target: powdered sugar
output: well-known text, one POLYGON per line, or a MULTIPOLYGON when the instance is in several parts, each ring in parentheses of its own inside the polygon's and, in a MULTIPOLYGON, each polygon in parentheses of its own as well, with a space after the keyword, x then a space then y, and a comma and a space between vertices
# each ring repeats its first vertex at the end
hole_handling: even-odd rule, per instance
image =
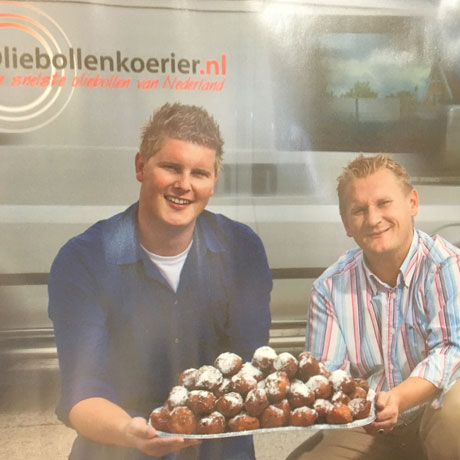
POLYGON ((179 406, 183 406, 185 405, 188 398, 189 393, 187 389, 185 387, 181 386, 174 386, 171 390, 169 395, 168 402, 171 408, 174 408, 179 406))
POLYGON ((196 375, 195 382, 195 386, 200 389, 212 389, 218 387, 222 383, 223 379, 222 373, 214 367, 209 365, 206 365, 199 368, 196 375))
POLYGON ((263 346, 254 351, 252 362, 258 367, 263 370, 268 370, 272 367, 273 363, 277 356, 276 351, 272 348, 268 346, 263 346))
POLYGON ((182 372, 181 376, 180 377, 182 385, 189 389, 193 387, 195 383, 195 379, 197 371, 197 369, 193 368, 189 368, 182 372))
POLYGON ((244 363, 239 372, 239 374, 245 375, 249 375, 257 380, 261 380, 262 379, 264 374, 251 363, 249 362, 245 362, 247 363, 244 363))
POLYGON ((321 375, 315 375, 310 378, 306 384, 308 388, 315 392, 321 388, 321 386, 329 383, 327 378, 321 375))
POLYGON ((224 352, 217 357, 214 364, 222 373, 222 374, 227 375, 232 374, 238 371, 242 363, 242 359, 237 355, 233 353, 229 352, 224 352))
POLYGON ((280 370, 282 369, 290 363, 293 362, 297 365, 297 359, 291 354, 287 352, 283 352, 277 356, 274 362, 274 366, 275 370, 280 370))
POLYGON ((284 417, 284 411, 280 408, 273 405, 270 405, 269 407, 271 412, 278 417, 284 417))
POLYGON ((220 413, 216 411, 215 411, 210 414, 201 418, 200 423, 204 426, 208 426, 213 424, 217 422, 223 424, 225 424, 225 417, 220 413))
POLYGON ((198 398, 203 399, 209 398, 210 395, 212 395, 212 393, 208 391, 204 390, 192 390, 191 392, 190 390, 189 396, 193 396, 198 398))
POLYGON ((275 396, 281 392, 285 393, 289 390, 290 384, 289 380, 285 372, 280 371, 276 371, 266 377, 265 382, 265 389, 268 395, 275 396))
POLYGON ((234 392, 230 392, 223 396, 228 404, 229 408, 238 407, 242 405, 243 404, 243 400, 242 396, 238 393, 234 392))
POLYGON ((293 410, 292 413, 293 415, 298 414, 317 415, 317 414, 315 410, 311 408, 306 406, 302 406, 293 410))
POLYGON ((333 386, 336 390, 340 389, 342 384, 345 380, 350 378, 349 377, 348 375, 344 370, 338 369, 334 371, 333 371, 329 377, 329 379, 333 386))
POLYGON ((266 399, 266 392, 264 389, 259 388, 255 389, 254 389, 249 392, 246 398, 246 402, 251 403, 266 399))
POLYGON ((298 380, 291 382, 290 388, 289 392, 294 395, 298 395, 306 398, 311 394, 312 390, 308 388, 306 384, 298 380))
POLYGON ((328 411, 333 407, 332 403, 328 400, 324 399, 316 399, 313 405, 315 408, 322 409, 327 412, 328 411))

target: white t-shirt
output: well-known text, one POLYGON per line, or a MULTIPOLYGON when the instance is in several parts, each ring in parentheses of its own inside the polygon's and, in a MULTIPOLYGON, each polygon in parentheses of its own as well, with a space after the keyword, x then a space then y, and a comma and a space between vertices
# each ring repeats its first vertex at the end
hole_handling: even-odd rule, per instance
POLYGON ((146 248, 141 245, 142 248, 147 254, 152 261, 158 268, 161 273, 165 278, 176 293, 179 282, 181 271, 191 247, 193 242, 193 239, 190 244, 185 250, 185 251, 177 255, 173 256, 162 256, 149 252, 146 248))

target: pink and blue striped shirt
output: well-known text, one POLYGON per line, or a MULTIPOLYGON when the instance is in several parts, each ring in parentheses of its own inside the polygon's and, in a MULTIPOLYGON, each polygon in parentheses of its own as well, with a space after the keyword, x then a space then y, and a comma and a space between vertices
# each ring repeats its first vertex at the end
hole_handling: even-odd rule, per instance
POLYGON ((421 231, 415 230, 411 247, 401 267, 395 288, 383 283, 369 270, 364 261, 362 250, 358 248, 347 252, 314 282, 307 322, 306 348, 331 369, 343 368, 353 375, 366 378, 375 391, 387 391, 410 377, 420 377, 426 379, 445 392, 460 375, 460 250, 439 236, 432 237, 421 231))

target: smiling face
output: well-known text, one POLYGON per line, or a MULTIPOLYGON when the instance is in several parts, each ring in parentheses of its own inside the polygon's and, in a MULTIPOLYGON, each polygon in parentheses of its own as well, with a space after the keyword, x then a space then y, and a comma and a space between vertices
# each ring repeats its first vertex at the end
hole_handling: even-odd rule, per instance
POLYGON ((161 149, 147 160, 139 152, 136 157, 136 178, 141 184, 139 203, 139 213, 138 217, 141 223, 145 223, 153 231, 167 228, 189 232, 193 231, 195 220, 204 209, 213 193, 217 177, 215 165, 215 151, 207 147, 175 139, 167 138, 163 141, 161 149))
POLYGON ((367 259, 372 263, 382 260, 382 256, 390 259, 396 263, 401 264, 407 254, 413 239, 413 217, 418 213, 418 197, 415 188, 409 191, 389 169, 381 169, 376 172, 363 178, 355 178, 344 188, 344 203, 342 215, 342 219, 348 236, 353 237, 357 244, 362 248, 367 259))

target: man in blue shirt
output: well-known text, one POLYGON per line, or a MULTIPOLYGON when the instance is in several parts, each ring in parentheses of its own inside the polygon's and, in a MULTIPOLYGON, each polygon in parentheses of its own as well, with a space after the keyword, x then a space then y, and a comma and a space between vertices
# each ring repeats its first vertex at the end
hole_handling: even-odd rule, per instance
POLYGON ((69 457, 74 460, 173 458, 200 459, 254 459, 252 438, 240 437, 200 442, 181 438, 162 438, 145 422, 151 410, 164 402, 182 370, 212 363, 220 352, 232 351, 249 360, 254 350, 268 341, 270 322, 269 304, 272 281, 263 245, 255 233, 245 225, 205 210, 217 180, 223 145, 218 126, 205 110, 192 106, 166 104, 158 110, 144 130, 140 150, 135 161, 137 180, 141 183, 139 201, 122 213, 97 223, 80 235, 72 239, 61 249, 52 266, 49 284, 49 314, 54 324, 62 381, 62 392, 56 414, 79 433, 69 457))

